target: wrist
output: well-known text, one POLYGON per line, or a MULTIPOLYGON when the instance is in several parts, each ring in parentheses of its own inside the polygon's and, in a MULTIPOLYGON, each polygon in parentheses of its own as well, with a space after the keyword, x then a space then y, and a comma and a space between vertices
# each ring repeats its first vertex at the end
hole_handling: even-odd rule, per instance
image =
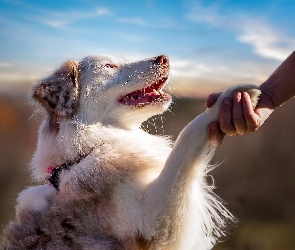
POLYGON ((280 106, 280 104, 278 104, 277 99, 278 99, 276 95, 273 93, 265 89, 259 89, 261 90, 261 94, 259 98, 258 106, 261 108, 266 108, 272 110, 276 110, 274 109, 280 106))

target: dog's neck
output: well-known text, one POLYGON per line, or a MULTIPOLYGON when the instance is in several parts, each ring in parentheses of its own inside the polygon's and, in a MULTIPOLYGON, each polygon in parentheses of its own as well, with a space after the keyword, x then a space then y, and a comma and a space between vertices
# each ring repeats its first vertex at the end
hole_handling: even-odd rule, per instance
POLYGON ((64 161, 66 162, 59 166, 50 166, 47 168, 47 172, 51 175, 48 180, 51 185, 57 190, 59 190, 60 176, 61 172, 64 171, 70 171, 70 170, 73 166, 74 165, 79 163, 83 160, 89 155, 90 155, 93 150, 92 148, 91 151, 87 154, 79 154, 77 158, 73 161, 64 161))
POLYGON ((127 130, 104 126, 100 124, 91 125, 79 124, 70 121, 66 122, 61 122, 58 133, 51 133, 47 130, 48 122, 44 121, 40 127, 39 132, 37 149, 32 161, 31 167, 34 175, 37 180, 43 180, 49 177, 47 170, 48 166, 60 166, 67 161, 74 162, 80 154, 88 154, 93 149, 100 149, 102 144, 104 149, 105 148, 109 147, 109 150, 118 150, 116 151, 124 150, 125 154, 136 154, 138 158, 147 157, 151 157, 144 155, 148 148, 155 148, 154 154, 157 159, 166 158, 171 149, 170 147, 171 143, 167 138, 163 138, 150 135, 139 128, 132 130, 127 130), (130 144, 126 145, 126 138, 129 138, 130 144))

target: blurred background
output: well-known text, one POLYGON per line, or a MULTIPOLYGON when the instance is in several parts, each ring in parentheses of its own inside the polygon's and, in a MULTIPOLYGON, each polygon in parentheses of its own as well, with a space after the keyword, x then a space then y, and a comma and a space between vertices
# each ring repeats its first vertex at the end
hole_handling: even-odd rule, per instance
MULTIPOLYGON (((77 0, 66 1, 0 0, 0 201, 0 224, 2 229, 14 216, 15 200, 19 191, 32 184, 28 166, 36 146, 36 133, 43 116, 36 115, 27 93, 34 82, 52 72, 67 59, 79 60, 90 54, 109 54, 133 60, 164 54, 170 57, 172 83, 168 88, 174 95, 173 109, 162 116, 154 118, 145 123, 144 127, 152 133, 171 135, 174 139, 186 124, 205 109, 205 98, 212 92, 217 92, 235 84, 248 83, 259 85, 266 79, 295 48, 295 0, 267 1, 260 0, 182 1, 155 0, 131 1, 77 0)), ((263 250, 294 249, 295 241, 295 159, 293 142, 295 138, 295 101, 291 100, 276 111, 258 132, 244 137, 227 137, 218 150, 212 163, 222 163, 212 174, 215 180, 216 192, 228 203, 228 207, 239 220, 239 224, 230 230, 230 234, 225 242, 218 245, 213 249, 263 250)))

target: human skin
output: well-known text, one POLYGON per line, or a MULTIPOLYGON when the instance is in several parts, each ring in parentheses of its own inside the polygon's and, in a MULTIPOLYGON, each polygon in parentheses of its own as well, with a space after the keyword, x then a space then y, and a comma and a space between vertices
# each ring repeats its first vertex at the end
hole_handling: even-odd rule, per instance
MULTIPOLYGON (((225 98, 222 103, 219 118, 219 122, 213 122, 209 125, 208 132, 208 136, 211 143, 216 146, 221 143, 225 135, 235 136, 236 135, 244 135, 255 131, 259 129, 273 111, 290 99, 295 96, 295 52, 293 52, 272 74, 264 83, 259 86, 261 93, 258 104, 254 110, 252 107, 250 97, 246 92, 234 92, 232 98, 225 98)), ((206 105, 209 109, 214 104, 221 93, 213 93, 207 98, 206 105)))

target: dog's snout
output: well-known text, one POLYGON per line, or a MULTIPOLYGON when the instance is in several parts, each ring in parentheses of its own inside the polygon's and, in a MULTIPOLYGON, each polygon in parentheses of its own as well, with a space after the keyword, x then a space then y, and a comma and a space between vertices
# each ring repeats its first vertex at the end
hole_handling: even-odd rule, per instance
POLYGON ((167 56, 163 55, 159 55, 161 56, 157 56, 155 60, 155 63, 160 65, 163 66, 167 66, 169 64, 169 60, 167 56))

